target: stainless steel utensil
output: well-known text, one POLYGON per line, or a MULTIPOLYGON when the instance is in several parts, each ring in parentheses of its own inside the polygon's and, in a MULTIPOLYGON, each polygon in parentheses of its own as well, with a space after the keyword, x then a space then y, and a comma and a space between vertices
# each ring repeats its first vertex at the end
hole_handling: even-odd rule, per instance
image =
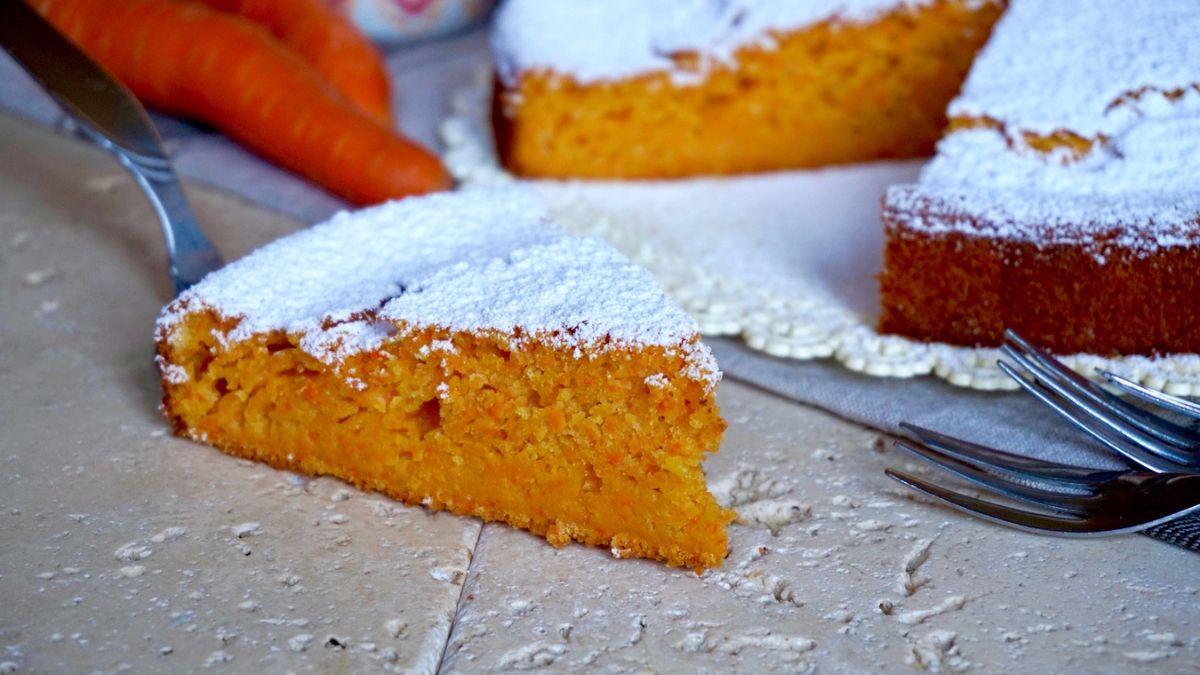
POLYGON ((1014 527, 1070 536, 1095 536, 1136 531, 1200 552, 1200 433, 1157 414, 1153 410, 1193 420, 1200 419, 1200 405, 1156 392, 1109 372, 1100 373, 1109 383, 1156 407, 1145 410, 1104 390, 1011 331, 1007 331, 1000 367, 1026 390, 1121 457, 1143 468, 1108 471, 1081 468, 1015 455, 908 424, 900 425, 915 439, 911 442, 897 441, 897 447, 1006 498, 1036 505, 1050 512, 1034 512, 972 497, 888 468, 888 476, 969 513, 1014 527))
MULTIPOLYGON (((1001 361, 998 366, 1026 390, 1114 452, 1151 471, 1166 472, 1200 472, 1200 433, 1121 399, 1065 366, 1012 331, 1006 331, 1006 341, 1001 351, 1010 361, 1001 361)), ((1200 418, 1196 404, 1149 390, 1115 374, 1103 372, 1102 376, 1113 385, 1131 393, 1164 412, 1195 420, 1200 418)))
POLYGON ((216 248, 203 234, 189 206, 180 182, 162 146, 161 140, 143 107, 128 90, 21 0, 2 0, 0 4, 0 44, 55 100, 77 124, 81 134, 115 156, 132 175, 149 199, 161 224, 168 254, 169 272, 177 295, 223 264, 216 248))
POLYGON ((976 498, 892 469, 886 470, 889 476, 971 514, 1020 529, 1077 537, 1112 535, 1138 531, 1200 512, 1200 474, 1160 473, 1141 470, 1093 470, 1026 458, 956 439, 911 425, 904 426, 918 441, 897 441, 897 447, 1002 497, 1040 507, 1042 511, 1034 511, 976 498))

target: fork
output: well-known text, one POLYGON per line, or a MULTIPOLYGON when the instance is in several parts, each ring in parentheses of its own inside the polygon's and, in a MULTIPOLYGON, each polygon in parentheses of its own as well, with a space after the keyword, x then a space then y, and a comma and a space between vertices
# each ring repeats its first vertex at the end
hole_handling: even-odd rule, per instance
MULTIPOLYGON (((888 468, 888 476, 971 514, 1019 528, 1075 536, 1096 536, 1136 531, 1194 550, 1200 550, 1200 440, 1200 433, 1126 402, 1078 374, 1010 330, 1001 351, 1012 361, 998 364, 1025 389, 1067 419, 1142 469, 1112 471, 1087 469, 1020 456, 954 438, 907 423, 901 425, 917 442, 896 441, 897 447, 1002 496, 1034 504, 1054 513, 1039 513, 978 499, 888 468)), ((1155 391, 1106 370, 1099 374, 1114 387, 1163 410, 1190 419, 1200 419, 1200 405, 1155 391)))
POLYGON ((1200 473, 1159 473, 1142 470, 1101 470, 1076 467, 1017 455, 953 438, 906 422, 902 426, 916 441, 895 441, 898 448, 1001 496, 1041 507, 1043 511, 1032 511, 970 496, 893 469, 885 470, 888 476, 970 514, 1019 529, 1077 537, 1104 536, 1139 531, 1173 522, 1192 514, 1200 514, 1200 473))
MULTIPOLYGON (((1002 361, 997 365, 1022 387, 1072 423, 1118 454, 1147 469, 1159 472, 1200 472, 1200 433, 1151 413, 1117 397, 1069 368, 1009 329, 1001 351, 1012 363, 1002 361)), ((1149 389, 1109 371, 1099 371, 1100 376, 1111 385, 1154 406, 1193 420, 1200 419, 1200 405, 1149 389)))

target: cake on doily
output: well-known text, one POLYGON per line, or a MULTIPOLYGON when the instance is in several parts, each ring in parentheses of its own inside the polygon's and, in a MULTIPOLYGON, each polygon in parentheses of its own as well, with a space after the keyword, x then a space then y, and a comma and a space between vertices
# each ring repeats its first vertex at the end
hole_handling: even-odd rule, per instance
POLYGON ((1006 326, 1057 352, 1108 354, 1192 352, 1200 349, 1200 97, 1200 44, 1194 32, 1200 25, 1200 4, 1192 0, 1081 0, 1069 3, 1014 0, 975 62, 960 95, 950 106, 951 128, 916 184, 890 189, 883 213, 886 233, 880 330, 923 340, 964 344, 998 345, 1006 326))
POLYGON ((732 518, 707 491, 700 460, 718 447, 725 426, 713 398, 720 372, 690 318, 663 295, 650 276, 599 239, 570 236, 547 220, 536 198, 513 187, 412 199, 348 214, 268 245, 206 278, 163 309, 156 333, 166 412, 177 432, 231 453, 307 474, 330 474, 407 502, 522 527, 560 546, 570 540, 610 547, 615 555, 646 557, 696 569, 719 565, 726 552, 726 525, 732 518))
POLYGON ((529 177, 639 178, 741 173, 929 155, 946 124, 945 110, 1006 2, 1002 0, 627 0, 508 0, 497 13, 492 38, 497 75, 492 119, 499 153, 508 170, 529 177))

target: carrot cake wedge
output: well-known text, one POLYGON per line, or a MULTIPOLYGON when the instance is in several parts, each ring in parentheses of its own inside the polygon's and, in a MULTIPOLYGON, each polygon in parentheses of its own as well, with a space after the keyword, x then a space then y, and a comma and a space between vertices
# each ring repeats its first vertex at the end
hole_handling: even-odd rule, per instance
POLYGON ((726 553, 726 527, 733 514, 719 507, 706 488, 700 460, 717 448, 725 426, 713 398, 720 373, 690 318, 663 295, 650 276, 600 240, 571 236, 547 219, 539 202, 518 189, 498 189, 411 199, 349 214, 272 243, 208 277, 164 308, 156 333, 166 412, 177 433, 212 445, 226 452, 302 473, 331 475, 412 504, 522 527, 560 546, 571 540, 611 548, 615 555, 645 557, 698 570, 720 564, 726 553))

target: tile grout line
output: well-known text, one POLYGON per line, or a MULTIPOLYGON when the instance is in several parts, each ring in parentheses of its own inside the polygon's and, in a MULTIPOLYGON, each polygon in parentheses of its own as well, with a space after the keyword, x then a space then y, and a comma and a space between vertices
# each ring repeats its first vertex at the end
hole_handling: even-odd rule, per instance
POLYGON ((464 576, 459 596, 456 602, 450 624, 447 631, 445 643, 434 672, 436 675, 440 675, 443 671, 443 666, 452 638, 454 630, 457 624, 460 610, 462 608, 468 584, 471 578, 471 573, 476 564, 477 558, 476 554, 484 529, 490 524, 486 522, 481 522, 475 541, 471 549, 471 558, 464 576))

